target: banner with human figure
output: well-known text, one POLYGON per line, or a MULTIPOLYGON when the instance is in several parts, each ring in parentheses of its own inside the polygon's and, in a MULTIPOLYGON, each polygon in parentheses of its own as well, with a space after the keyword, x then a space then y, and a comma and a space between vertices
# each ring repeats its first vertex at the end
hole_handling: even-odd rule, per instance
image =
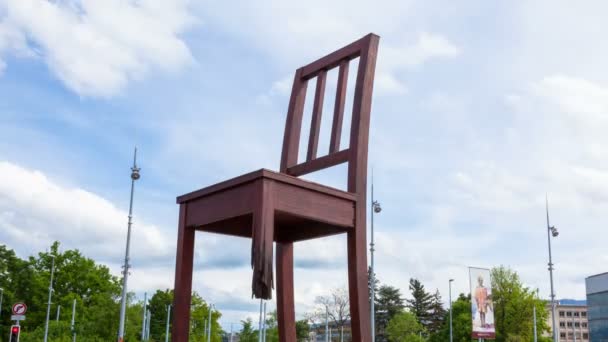
POLYGON ((492 286, 490 270, 481 268, 469 267, 471 296, 472 324, 472 338, 477 339, 495 339, 494 309, 492 299, 492 286))

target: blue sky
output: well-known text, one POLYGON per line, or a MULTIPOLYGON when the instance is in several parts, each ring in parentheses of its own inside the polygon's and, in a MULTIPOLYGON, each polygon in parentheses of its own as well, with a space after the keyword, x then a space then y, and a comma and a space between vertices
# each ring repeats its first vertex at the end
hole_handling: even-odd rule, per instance
MULTIPOLYGON (((124 245, 132 148, 138 146, 142 177, 136 188, 132 289, 138 293, 172 286, 177 215, 175 196, 254 169, 278 167, 285 115, 293 70, 372 31, 381 36, 373 106, 369 159, 375 175, 375 192, 384 209, 377 217, 377 271, 380 280, 407 292, 407 279, 415 277, 447 297, 447 279, 456 278, 454 293, 468 290, 467 266, 509 265, 520 273, 524 282, 549 295, 544 207, 545 193, 549 194, 552 220, 562 233, 554 242, 557 297, 584 298, 584 277, 606 271, 608 235, 603 227, 608 206, 608 159, 606 131, 608 127, 608 49, 603 43, 608 27, 603 17, 608 5, 598 0, 574 4, 568 1, 452 2, 430 1, 332 2, 316 1, 294 4, 275 1, 241 2, 85 1, 5 0, 0 3, 0 223, 0 240, 24 257, 60 239, 64 248, 77 248, 119 272, 124 245)), ((194 288, 226 313, 224 323, 236 322, 255 311, 256 303, 250 299, 249 242, 198 233, 194 288)), ((346 284, 346 254, 343 236, 297 245, 296 296, 298 316, 310 309, 315 297, 346 284)), ((344 187, 344 167, 314 176, 310 179, 344 187)), ((328 132, 329 120, 322 121, 322 132, 328 132)), ((335 84, 335 75, 329 75, 328 85, 335 84)), ((326 133, 319 148, 328 144, 326 133)))

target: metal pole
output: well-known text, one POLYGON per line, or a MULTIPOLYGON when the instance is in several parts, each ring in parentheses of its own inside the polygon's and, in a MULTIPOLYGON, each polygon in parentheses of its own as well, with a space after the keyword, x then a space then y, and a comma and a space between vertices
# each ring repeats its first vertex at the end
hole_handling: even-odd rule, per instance
POLYGON ((229 342, 233 342, 233 323, 231 323, 230 326, 231 327, 230 334, 230 338, 229 342))
POLYGON ((75 342, 76 340, 75 322, 76 304, 76 299, 74 299, 73 302, 73 307, 71 323, 72 337, 72 341, 75 342))
POLYGON ((372 342, 375 342, 375 279, 374 254, 375 250, 374 227, 374 214, 380 212, 381 210, 380 204, 374 200, 373 169, 372 171, 371 194, 371 206, 370 210, 371 218, 371 239, 370 246, 371 268, 371 273, 370 277, 371 285, 371 301, 370 305, 371 327, 372 342))
POLYGON ((146 325, 147 305, 147 292, 145 292, 144 295, 143 308, 142 327, 142 331, 141 335, 142 337, 142 341, 146 340, 145 339, 146 325))
POLYGON ((548 199, 546 195, 546 210, 547 228, 548 246, 549 258, 548 269, 550 273, 551 298, 552 322, 553 341, 558 342, 557 334, 556 315, 555 298, 553 278, 553 265, 552 261, 551 240, 551 235, 552 231, 549 220, 548 199))
POLYGON ((58 322, 59 321, 60 313, 61 306, 59 304, 57 307, 56 322, 58 322))
POLYGON ((452 292, 451 289, 451 285, 453 281, 453 279, 450 279, 449 282, 449 333, 450 331, 449 337, 450 337, 449 341, 452 342, 453 340, 453 335, 452 310, 452 300, 451 296, 452 292))
POLYGON ((151 317, 151 311, 148 311, 148 314, 146 328, 146 340, 149 340, 150 336, 151 317))
POLYGON ((2 314, 1 308, 2 310, 3 293, 3 288, 0 288, 0 318, 1 316, 1 312, 2 314))
POLYGON ((341 326, 341 336, 340 341, 343 342, 344 342, 344 338, 343 340, 344 335, 343 328, 345 327, 341 326))
POLYGON ((170 303, 167 307, 167 312, 166 327, 165 338, 165 342, 168 342, 169 340, 169 326, 171 310, 171 306, 170 303))
POLYGON ((263 299, 260 299, 260 311, 259 320, 258 337, 258 341, 261 342, 263 341, 262 336, 262 323, 263 305, 263 299))
POLYGON ((328 308, 326 304, 326 328, 325 332, 326 338, 326 342, 329 342, 329 327, 328 312, 328 308))
POLYGON ((534 330, 533 328, 534 334, 534 342, 537 342, 537 325, 536 308, 536 304, 534 304, 533 309, 533 318, 534 330))
POLYGON ((207 342, 209 342, 211 341, 212 323, 212 311, 213 307, 212 303, 209 307, 209 320, 208 329, 207 342))
POLYGON ((136 164, 137 148, 135 148, 131 177, 132 181, 131 186, 130 201, 128 219, 127 240, 126 244, 125 259, 123 269, 123 282, 121 302, 118 342, 122 342, 124 339, 124 334, 127 300, 127 288, 130 263, 129 265, 130 257, 130 244, 132 220, 132 213, 134 189, 135 181, 140 178, 139 169, 136 164))
POLYGON ((263 313, 263 323, 262 321, 263 327, 263 337, 262 342, 266 342, 266 307, 266 302, 264 302, 263 313))
POLYGON ((50 315, 50 311, 51 303, 53 288, 53 281, 55 266, 54 267, 55 256, 51 256, 52 258, 52 266, 50 279, 49 286, 48 300, 47 307, 46 319, 45 324, 45 328, 44 337, 43 341, 46 342, 48 341, 48 330, 50 315))
POLYGON ((573 341, 576 342, 576 337, 575 320, 574 315, 573 313, 572 319, 573 335, 573 341))

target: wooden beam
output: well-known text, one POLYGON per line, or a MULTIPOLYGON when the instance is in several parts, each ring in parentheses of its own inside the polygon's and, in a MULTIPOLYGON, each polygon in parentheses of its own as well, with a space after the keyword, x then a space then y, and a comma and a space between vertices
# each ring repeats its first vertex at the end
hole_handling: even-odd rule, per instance
POLYGON ((349 64, 349 60, 343 60, 340 64, 338 78, 334 110, 334 115, 333 119, 329 151, 330 154, 339 151, 340 147, 341 134, 342 130, 347 87, 349 64))
POLYGON ((349 149, 346 149, 339 152, 331 154, 306 162, 287 168, 287 173, 292 176, 296 177, 317 171, 349 161, 349 149))
POLYGON ((319 135, 321 123, 323 106, 326 83, 326 79, 327 71, 321 71, 317 78, 316 89, 313 107, 312 119, 310 129, 308 149, 307 156, 307 161, 309 161, 316 158, 319 139, 319 135))

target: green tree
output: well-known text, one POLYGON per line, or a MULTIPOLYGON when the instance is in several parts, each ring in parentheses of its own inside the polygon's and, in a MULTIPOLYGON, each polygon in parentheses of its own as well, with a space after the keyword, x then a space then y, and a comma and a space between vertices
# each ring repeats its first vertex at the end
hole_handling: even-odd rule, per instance
POLYGON ((425 290, 424 286, 418 279, 410 278, 409 289, 411 293, 412 299, 406 300, 407 304, 407 308, 414 314, 420 324, 421 323, 425 328, 429 325, 432 313, 433 299, 433 295, 429 293, 425 290))
POLYGON ((307 341, 310 331, 309 325, 307 321, 308 320, 298 320, 296 323, 296 334, 297 340, 301 342, 303 341, 307 341))
POLYGON ((407 312, 402 312, 395 315, 390 321, 386 329, 389 342, 416 342, 421 340, 419 336, 424 329, 422 325, 417 320, 414 314, 407 312))
POLYGON ((253 327, 253 323, 251 319, 249 318, 241 322, 243 326, 242 329, 239 334, 239 341, 242 342, 257 342, 258 340, 258 331, 255 331, 253 327))
MULTIPOLYGON (((471 301, 469 296, 462 294, 460 294, 456 301, 454 301, 452 305, 453 315, 453 341, 458 342, 471 342, 472 328, 471 301)), ((444 323, 438 332, 431 334, 430 339, 431 342, 442 342, 449 341, 449 311, 445 315, 444 323)))
POLYGON ((501 266, 491 270, 492 282, 492 296, 494 303, 494 312, 497 342, 510 341, 516 341, 519 337, 523 340, 528 341, 533 339, 533 323, 530 318, 533 314, 533 307, 536 306, 537 318, 537 328, 539 336, 544 332, 549 332, 549 328, 546 322, 549 314, 545 308, 545 301, 539 299, 535 291, 523 285, 517 273, 511 269, 501 266))
POLYGON ((431 306, 430 311, 429 322, 426 328, 430 334, 437 333, 441 328, 444 322, 445 316, 447 312, 443 307, 441 296, 438 289, 436 291, 432 298, 431 306))
POLYGON ((389 323, 395 315, 402 312, 405 308, 404 301, 398 288, 387 285, 382 285, 379 289, 376 303, 376 307, 377 312, 376 317, 376 321, 377 341, 386 341, 387 339, 386 329, 389 323))
MULTIPOLYGON (((148 305, 148 309, 151 313, 150 330, 150 339, 156 341, 164 341, 165 337, 167 317, 167 307, 173 303, 173 290, 166 289, 165 291, 157 290, 150 299, 148 305)), ((171 315, 170 322, 170 328, 172 325, 173 315, 171 315)))

